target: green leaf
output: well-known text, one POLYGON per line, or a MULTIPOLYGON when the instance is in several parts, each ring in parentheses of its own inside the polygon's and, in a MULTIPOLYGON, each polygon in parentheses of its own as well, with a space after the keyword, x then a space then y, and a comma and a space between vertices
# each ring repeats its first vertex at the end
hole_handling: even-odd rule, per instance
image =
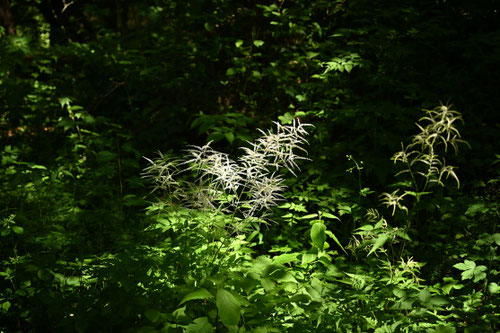
POLYGON ((379 248, 384 245, 389 238, 390 237, 386 234, 382 234, 376 239, 373 246, 369 252, 368 255, 369 255, 374 252, 379 248))
POLYGON ((230 132, 226 132, 225 135, 226 140, 231 144, 234 142, 235 138, 234 133, 230 132))
POLYGON ((240 318, 240 308, 241 308, 240 304, 234 296, 230 292, 223 289, 219 289, 216 296, 216 303, 222 323, 226 326, 235 325, 239 324, 240 318))
POLYGON ((459 284, 458 281, 450 277, 444 277, 443 280, 448 283, 444 285, 443 286, 443 292, 446 296, 447 295, 451 292, 452 289, 460 289, 464 287, 464 285, 463 284, 459 284))
POLYGON ((297 258, 299 255, 299 253, 286 253, 273 258, 274 264, 279 265, 287 264, 291 262, 295 262, 299 260, 297 258))
POLYGON ((332 238, 339 247, 346 253, 347 253, 346 251, 341 244, 335 235, 331 231, 327 230, 325 233, 332 238))
POLYGON ((284 125, 292 123, 294 116, 288 112, 287 111, 284 115, 280 116, 278 116, 278 118, 283 125, 284 123, 284 125))
POLYGON ((201 317, 194 320, 194 323, 188 325, 185 332, 188 333, 210 333, 214 331, 213 327, 209 322, 207 317, 201 317))
MULTIPOLYGON (((455 328, 451 326, 447 326, 439 325, 436 329, 431 332, 440 333, 454 333, 456 332, 455 328)), ((430 332, 429 330, 428 332, 430 332)))
POLYGON ((213 296, 208 290, 204 288, 201 288, 199 289, 189 293, 185 296, 184 297, 179 304, 180 305, 188 301, 192 300, 205 299, 212 298, 213 296))
POLYGON ((260 46, 264 45, 264 41, 260 40, 254 40, 253 44, 257 47, 262 47, 260 46))
POLYGON ((420 292, 418 296, 418 297, 422 304, 428 304, 431 299, 431 295, 429 291, 430 290, 425 289, 421 291, 420 292))
POLYGON ((500 288, 498 284, 494 282, 490 282, 492 283, 489 283, 488 288, 489 293, 494 294, 498 293, 500 290, 500 288))
POLYGON ((289 272, 284 271, 282 274, 277 274, 275 278, 276 281, 279 282, 287 282, 298 283, 294 276, 289 272))
POLYGON ((485 203, 477 203, 468 207, 467 212, 466 210, 465 215, 468 215, 473 216, 478 213, 483 213, 483 214, 489 211, 489 209, 490 208, 486 207, 485 203))
POLYGON ((145 311, 145 315, 150 321, 154 323, 157 321, 161 314, 158 310, 153 309, 149 309, 145 311))
POLYGON ((14 233, 19 234, 23 234, 24 230, 22 227, 18 226, 12 226, 12 231, 13 229, 14 233))
POLYGON ((483 265, 479 265, 481 266, 477 266, 474 270, 474 277, 473 282, 477 282, 486 278, 487 274, 486 275, 487 267, 483 265))
POLYGON ((316 223, 312 226, 311 231, 311 238, 314 246, 321 250, 323 249, 324 244, 326 240, 326 235, 325 233, 326 227, 324 224, 320 223, 316 223))
POLYGON ((315 253, 304 253, 302 256, 302 264, 307 264, 312 262, 317 259, 317 254, 315 253))
POLYGON ((454 265, 453 267, 463 271, 461 275, 462 276, 462 280, 474 278, 473 282, 477 282, 481 280, 486 278, 486 273, 487 267, 483 265, 478 266, 477 267, 475 262, 470 260, 465 259, 464 263, 459 263, 454 265))
POLYGON ((298 218, 301 219, 310 219, 315 218, 319 215, 315 213, 313 214, 308 214, 304 216, 298 218))
POLYGON ((459 263, 452 266, 458 269, 463 271, 466 270, 473 270, 476 266, 475 262, 474 261, 466 260, 465 259, 464 263, 459 263))
POLYGON ((5 310, 6 311, 8 311, 11 306, 11 303, 8 301, 4 301, 6 302, 2 303, 1 308, 5 310))
POLYGON ((323 212, 321 215, 322 217, 327 218, 333 219, 340 220, 340 218, 332 214, 327 212, 323 212))
POLYGON ((449 304, 449 301, 445 298, 441 296, 436 296, 431 298, 430 303, 433 306, 437 307, 441 307, 449 304))
POLYGON ((492 239, 495 241, 496 245, 500 246, 500 233, 496 233, 492 235, 492 239))

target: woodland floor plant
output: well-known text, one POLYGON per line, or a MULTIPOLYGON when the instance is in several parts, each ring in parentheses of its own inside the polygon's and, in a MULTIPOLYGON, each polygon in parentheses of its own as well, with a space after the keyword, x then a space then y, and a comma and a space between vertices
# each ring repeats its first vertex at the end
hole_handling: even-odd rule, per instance
POLYGON ((294 120, 292 125, 282 125, 276 121, 276 132, 259 130, 263 135, 254 142, 249 142, 250 147, 242 147, 243 154, 236 160, 231 159, 229 155, 215 150, 211 148, 211 142, 203 146, 191 146, 183 159, 171 159, 161 154, 156 160, 146 159, 152 164, 144 170, 143 176, 152 180, 155 185, 154 190, 166 190, 167 200, 174 205, 211 211, 215 214, 228 214, 233 218, 235 232, 245 229, 248 223, 254 221, 262 221, 269 209, 277 205, 279 201, 284 199, 282 194, 285 189, 284 175, 280 172, 284 169, 295 175, 294 170, 299 169, 297 161, 308 159, 301 154, 308 154, 303 147, 308 142, 305 138, 308 134, 306 128, 313 126, 309 124, 301 124, 298 120, 294 120), (190 181, 188 177, 182 176, 194 176, 194 181, 190 181))
POLYGON ((455 171, 456 167, 447 164, 442 152, 446 153, 451 145, 456 155, 460 143, 468 145, 466 141, 462 140, 455 123, 463 122, 461 114, 450 107, 452 106, 441 105, 432 110, 423 110, 427 114, 415 124, 420 130, 419 134, 413 136, 412 141, 409 145, 405 146, 401 142, 402 150, 394 154, 392 160, 403 165, 403 169, 395 175, 408 174, 410 179, 397 184, 404 189, 403 194, 399 194, 400 188, 391 193, 385 193, 381 194, 383 204, 392 208, 392 216, 398 208, 409 214, 408 206, 403 203, 403 198, 410 196, 415 198, 414 204, 418 203, 422 196, 432 193, 430 186, 436 183, 444 188, 443 178, 452 177, 460 188, 460 181, 455 171))
MULTIPOLYGON (((251 274, 261 274, 262 268, 269 266, 272 262, 252 261, 248 254, 252 253, 250 240, 260 233, 260 225, 269 223, 269 210, 284 199, 283 192, 286 188, 284 183, 286 170, 294 176, 300 160, 306 160, 307 128, 313 126, 294 120, 291 125, 282 125, 276 121, 276 131, 259 132, 263 135, 253 142, 248 142, 249 146, 241 148, 242 154, 235 161, 227 154, 212 149, 211 142, 203 146, 191 146, 183 158, 170 158, 161 154, 155 160, 147 159, 151 164, 144 170, 143 177, 150 179, 154 182, 154 191, 160 190, 165 191, 165 200, 149 210, 156 215, 156 222, 151 229, 161 229, 165 231, 183 229, 172 242, 181 241, 184 236, 185 243, 180 246, 193 253, 185 253, 186 257, 193 256, 189 263, 185 263, 185 273, 196 278, 197 282, 180 288, 184 294, 180 305, 192 300, 209 299, 215 296, 216 316, 199 317, 188 328, 223 324, 230 330, 234 330, 240 324, 240 306, 249 304, 239 296, 236 285, 241 279, 255 281, 249 277, 241 276, 234 278, 234 274, 241 275, 240 268, 259 271, 251 274), (187 242, 199 244, 199 248, 187 247, 187 242), (157 228, 158 221, 164 224, 157 228)), ((242 290, 251 291, 255 286, 248 286, 242 290)), ((247 309, 247 319, 253 317, 247 309)), ((176 267, 177 274, 184 268, 176 267)))

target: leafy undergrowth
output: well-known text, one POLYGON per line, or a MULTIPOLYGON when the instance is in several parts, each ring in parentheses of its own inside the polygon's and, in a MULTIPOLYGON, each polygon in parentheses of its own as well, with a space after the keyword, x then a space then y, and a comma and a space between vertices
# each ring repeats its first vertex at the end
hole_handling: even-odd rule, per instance
POLYGON ((0 3, 0 332, 500 332, 498 308, 499 175, 499 11, 494 1, 264 1, 62 1, 14 1, 0 3), (440 100, 454 102, 462 115, 446 104, 430 109, 440 100), (275 130, 257 132, 256 127, 266 128, 276 119, 275 130))
MULTIPOLYGON (((71 233, 71 219, 79 205, 55 195, 65 191, 49 191, 49 186, 68 187, 65 176, 38 165, 20 165, 13 150, 3 159, 5 178, 22 175, 31 179, 29 186, 40 191, 11 188, 10 198, 24 201, 26 213, 39 210, 40 216, 49 216, 47 203, 66 200, 57 216, 61 221, 50 220, 50 228, 28 221, 26 215, 14 213, 0 221, 4 255, 2 260, 0 306, 2 313, 1 328, 7 331, 231 332, 494 332, 498 327, 498 251, 500 235, 494 231, 498 220, 498 177, 489 181, 484 192, 471 199, 451 187, 447 192, 441 170, 454 170, 439 162, 438 147, 426 144, 448 143, 445 131, 436 135, 420 126, 434 141, 423 140, 423 146, 411 154, 416 162, 405 159, 406 167, 417 172, 408 178, 422 177, 423 181, 415 184, 398 182, 403 194, 414 199, 409 209, 395 192, 381 196, 391 218, 384 217, 365 200, 375 192, 365 188, 355 191, 293 177, 298 161, 305 168, 309 162, 295 152, 304 153, 306 126, 293 123, 265 133, 236 161, 208 146, 191 148, 183 161, 162 156, 150 163, 143 176, 153 179, 163 199, 148 206, 141 219, 145 229, 106 237, 105 233, 116 227, 104 223, 122 223, 125 209, 107 221, 93 221, 89 212, 80 216, 88 223, 87 228, 100 228, 101 237, 82 239, 78 232, 71 233), (116 250, 94 254, 104 238, 115 243, 116 250)), ((353 171, 362 174, 362 165, 355 161, 353 171)))

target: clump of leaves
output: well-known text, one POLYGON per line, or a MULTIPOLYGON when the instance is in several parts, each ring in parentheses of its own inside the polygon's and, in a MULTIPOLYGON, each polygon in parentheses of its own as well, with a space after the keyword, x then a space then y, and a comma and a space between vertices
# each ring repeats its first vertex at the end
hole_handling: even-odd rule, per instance
POLYGON ((405 147, 402 142, 402 149, 391 158, 396 163, 402 163, 405 167, 395 175, 408 174, 410 178, 408 183, 413 190, 405 190, 401 195, 398 189, 391 193, 385 193, 381 194, 383 204, 392 208, 393 216, 397 208, 408 213, 408 207, 402 203, 403 198, 407 196, 414 196, 418 202, 423 195, 428 194, 429 186, 434 183, 444 187, 443 178, 448 178, 451 176, 456 182, 458 188, 461 184, 455 171, 456 167, 447 164, 445 158, 440 154, 442 150, 446 153, 451 145, 456 155, 458 151, 458 145, 462 143, 468 145, 466 141, 461 139, 460 133, 456 126, 457 122, 463 122, 461 114, 456 111, 451 109, 451 106, 441 105, 432 110, 422 110, 427 114, 420 119, 416 126, 420 129, 420 133, 414 136, 411 143, 405 147))

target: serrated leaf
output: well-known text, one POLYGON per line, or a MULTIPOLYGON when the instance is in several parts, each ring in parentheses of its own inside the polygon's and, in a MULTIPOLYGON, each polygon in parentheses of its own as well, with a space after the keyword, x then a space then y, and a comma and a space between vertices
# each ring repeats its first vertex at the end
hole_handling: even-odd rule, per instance
POLYGON ((326 235, 325 233, 326 227, 324 224, 320 223, 316 223, 312 226, 311 231, 311 238, 314 246, 321 250, 323 249, 324 244, 326 240, 326 235))
POLYGON ((234 296, 228 291, 223 289, 219 289, 216 296, 216 303, 219 313, 220 318, 223 324, 227 326, 234 325, 238 325, 240 318, 240 308, 241 308, 240 304, 234 296))
POLYGON ((476 266, 475 262, 474 261, 466 260, 465 259, 464 263, 459 263, 452 266, 458 269, 463 271, 466 270, 474 269, 476 266))
POLYGON ((478 266, 474 269, 474 282, 477 282, 486 278, 486 273, 487 267, 482 265, 478 266))
POLYGON ((186 302, 191 300, 204 299, 212 298, 213 296, 208 290, 204 288, 201 288, 199 289, 189 293, 185 296, 184 297, 179 304, 180 305, 181 305, 186 302))

